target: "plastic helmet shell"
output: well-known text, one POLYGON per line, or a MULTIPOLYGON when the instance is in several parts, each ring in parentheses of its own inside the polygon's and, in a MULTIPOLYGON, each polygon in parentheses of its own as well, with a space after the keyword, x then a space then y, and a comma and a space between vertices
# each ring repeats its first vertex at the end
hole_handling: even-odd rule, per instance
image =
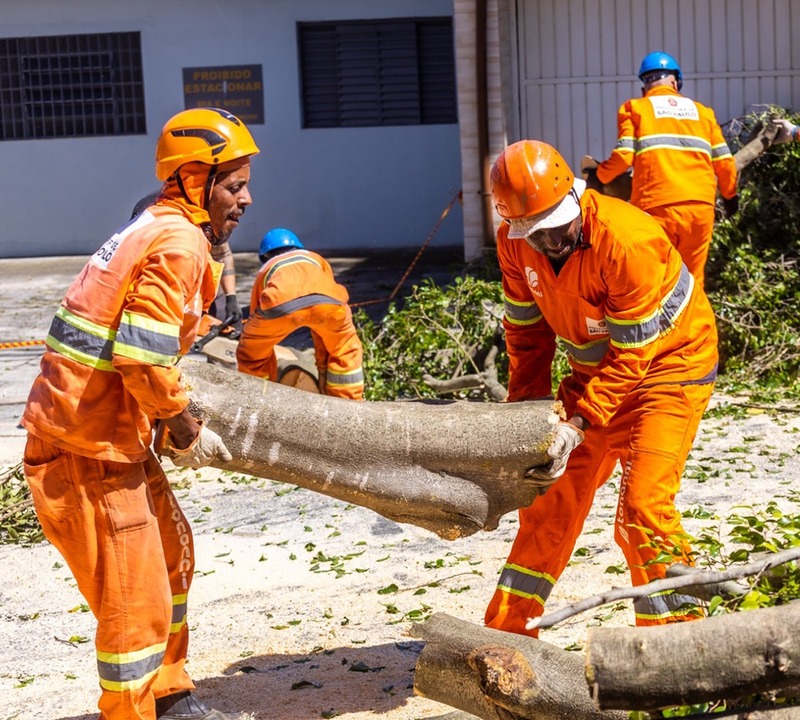
POLYGON ((217 108, 199 108, 182 111, 171 118, 163 127, 156 146, 156 177, 163 182, 172 175, 184 164, 190 162, 199 162, 213 167, 244 157, 257 154, 259 150, 245 124, 230 112, 217 108))
POLYGON ((506 147, 493 164, 490 177, 494 204, 499 215, 506 220, 526 218, 541 214, 553 208, 564 199, 573 186, 575 178, 568 164, 557 150, 545 142, 533 140, 522 140, 506 147))
POLYGON ((682 71, 676 59, 668 53, 661 51, 656 51, 646 55, 641 62, 638 74, 638 78, 643 81, 645 75, 658 70, 668 70, 674 73, 677 81, 678 91, 682 86, 682 71))
POLYGON ((263 256, 275 249, 289 247, 300 249, 304 247, 295 233, 290 230, 283 228, 274 228, 266 233, 260 244, 259 251, 259 256, 263 256))

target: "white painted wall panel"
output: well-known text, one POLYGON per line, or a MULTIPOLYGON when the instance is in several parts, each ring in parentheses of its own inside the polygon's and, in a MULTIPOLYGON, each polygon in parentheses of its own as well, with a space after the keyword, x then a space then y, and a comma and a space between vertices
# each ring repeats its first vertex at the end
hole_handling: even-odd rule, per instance
MULTIPOLYGON (((24 3, 0 2, 0 31, 4 37, 141 31, 148 135, 135 136, 0 142, 0 165, 8 171, 0 201, 3 231, 0 235, 0 257, 90 254, 129 216, 135 201, 158 186, 154 173, 154 147, 163 122, 183 108, 182 67, 254 64, 263 65, 265 124, 250 127, 263 153, 253 160, 252 204, 230 241, 236 251, 255 250, 265 231, 276 226, 291 227, 313 250, 419 248, 451 198, 462 187, 458 124, 390 127, 302 129, 301 118, 296 22, 453 15, 453 0, 139 0, 132 2, 99 0, 30 0, 24 3)), ((460 245, 463 240, 460 208, 457 204, 435 237, 434 244, 460 245)))
POLYGON ((661 49, 676 56, 684 73, 683 93, 713 108, 721 125, 754 109, 773 104, 800 111, 800 43, 791 40, 800 37, 800 0, 515 0, 519 32, 518 75, 521 114, 520 137, 539 138, 555 144, 574 166, 585 153, 605 159, 616 142, 616 117, 619 104, 641 92, 636 72, 644 54, 661 49))

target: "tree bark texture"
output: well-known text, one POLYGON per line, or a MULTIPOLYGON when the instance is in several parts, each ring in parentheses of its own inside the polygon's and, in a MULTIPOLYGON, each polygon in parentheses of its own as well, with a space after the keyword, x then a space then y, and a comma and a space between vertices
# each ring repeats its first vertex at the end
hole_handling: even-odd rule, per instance
POLYGON ((305 392, 206 363, 186 361, 180 367, 191 400, 190 411, 221 436, 235 459, 216 467, 301 486, 370 509, 396 522, 416 524, 448 540, 495 528, 503 514, 532 503, 538 491, 524 474, 530 467, 548 462, 545 454, 557 417, 552 400, 511 403, 457 401, 359 402, 305 392))
MULTIPOLYGON (((628 716, 625 712, 599 710, 591 698, 585 680, 582 655, 566 651, 537 639, 478 626, 442 613, 436 613, 424 622, 412 626, 410 635, 427 641, 417 661, 414 684, 415 693, 487 720, 512 720, 516 718, 527 718, 531 720, 624 720, 628 716)), ((453 716, 458 720, 468 720, 468 716, 458 713, 453 716)))
POLYGON ((736 613, 701 620, 655 627, 629 628, 593 628, 588 631, 586 677, 591 693, 601 708, 648 710, 670 706, 705 702, 723 698, 736 698, 771 690, 779 690, 800 684, 800 601, 786 605, 736 613))

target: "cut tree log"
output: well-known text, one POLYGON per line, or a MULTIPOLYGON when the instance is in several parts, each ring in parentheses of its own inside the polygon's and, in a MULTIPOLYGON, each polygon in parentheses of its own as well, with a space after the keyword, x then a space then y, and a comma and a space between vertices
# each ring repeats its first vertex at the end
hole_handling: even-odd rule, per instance
POLYGON ((678 705, 686 705, 789 688, 800 683, 800 601, 785 605, 714 617, 704 620, 653 627, 631 628, 591 628, 587 637, 586 677, 592 696, 602 709, 648 710, 678 705))
MULTIPOLYGON (((591 698, 585 683, 583 657, 537 639, 478 626, 442 613, 436 613, 423 623, 412 625, 410 632, 412 636, 426 641, 415 668, 414 689, 416 694, 448 705, 486 720, 512 720, 516 718, 527 718, 531 720, 626 720, 627 712, 599 710, 591 698)), ((454 718, 465 718, 457 713, 454 718)))
POLYGON ((558 418, 553 400, 506 403, 450 401, 359 402, 305 392, 205 363, 185 359, 180 365, 192 412, 222 437, 234 460, 214 467, 298 485, 370 509, 394 521, 414 524, 451 540, 496 527, 503 514, 531 504, 538 493, 525 471, 548 461, 545 453, 558 418))

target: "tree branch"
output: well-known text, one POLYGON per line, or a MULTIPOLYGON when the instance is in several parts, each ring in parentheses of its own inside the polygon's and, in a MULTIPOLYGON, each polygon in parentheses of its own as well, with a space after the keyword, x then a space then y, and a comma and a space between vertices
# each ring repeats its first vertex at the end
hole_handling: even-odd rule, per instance
POLYGON ((485 358, 482 372, 459 376, 448 380, 440 380, 427 373, 423 374, 422 380, 437 393, 448 393, 471 389, 484 389, 491 399, 498 402, 504 401, 508 393, 505 387, 499 380, 495 360, 499 350, 497 346, 493 344, 485 358))
POLYGON ((530 618, 526 626, 527 629, 552 627, 568 618, 596 607, 623 599, 636 599, 658 592, 669 590, 689 588, 728 581, 759 574, 774 567, 800 558, 800 546, 772 554, 765 560, 750 563, 725 571, 700 571, 687 576, 667 578, 636 587, 613 588, 604 593, 587 598, 556 611, 537 618, 530 618))

